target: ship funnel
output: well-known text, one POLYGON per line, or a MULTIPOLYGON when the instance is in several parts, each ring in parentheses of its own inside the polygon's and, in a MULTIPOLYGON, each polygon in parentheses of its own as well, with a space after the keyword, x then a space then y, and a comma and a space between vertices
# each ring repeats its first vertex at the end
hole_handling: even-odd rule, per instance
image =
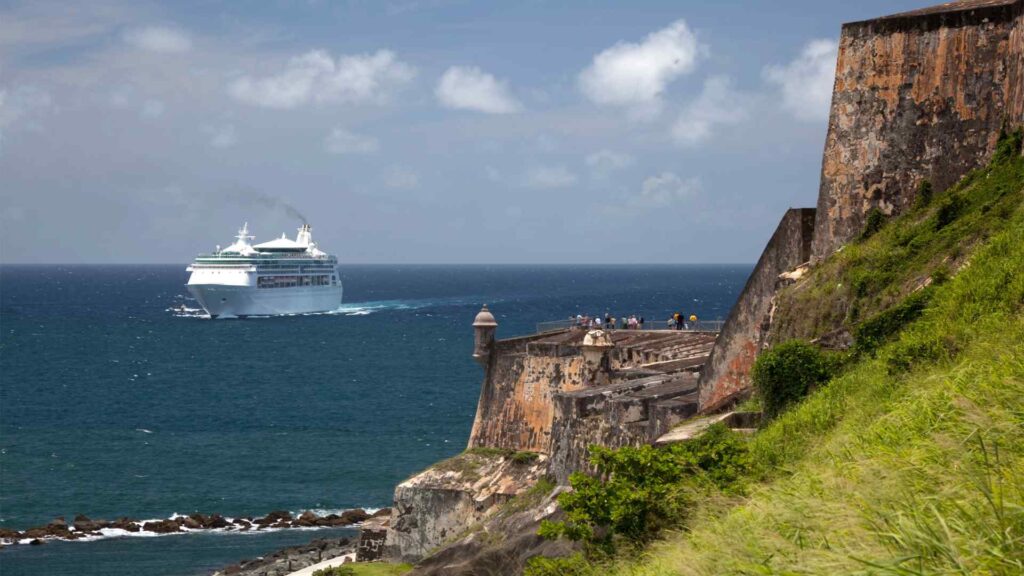
POLYGON ((311 237, 311 226, 308 224, 303 224, 298 230, 296 241, 299 245, 309 246, 312 244, 311 237))

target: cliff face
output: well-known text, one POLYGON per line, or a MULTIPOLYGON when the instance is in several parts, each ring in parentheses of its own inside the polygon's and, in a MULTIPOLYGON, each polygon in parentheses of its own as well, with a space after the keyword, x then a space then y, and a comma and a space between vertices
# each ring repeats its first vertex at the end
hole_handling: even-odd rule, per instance
POLYGON ((966 0, 899 15, 844 25, 841 35, 834 93, 824 156, 813 247, 815 260, 823 259, 861 232, 867 212, 876 207, 888 214, 899 213, 913 203, 919 183, 927 178, 939 193, 970 170, 982 166, 993 151, 1001 127, 1006 123, 1017 126, 1024 121, 1024 0, 966 0))

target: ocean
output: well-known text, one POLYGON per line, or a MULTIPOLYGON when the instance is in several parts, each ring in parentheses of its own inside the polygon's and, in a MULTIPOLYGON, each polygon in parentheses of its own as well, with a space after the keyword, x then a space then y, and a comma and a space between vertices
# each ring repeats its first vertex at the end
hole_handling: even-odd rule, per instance
MULTIPOLYGON (((214 321, 177 308, 198 306, 187 297, 185 265, 85 266, 0 266, 0 526, 23 529, 61 517, 161 519, 176 514, 263 515, 273 510, 326 511, 389 506, 394 485, 429 465, 465 449, 483 374, 472 358, 472 319, 485 302, 497 316, 499 339, 529 333, 541 322, 583 314, 635 314, 662 321, 677 310, 706 319, 725 318, 752 267, 744 265, 492 266, 342 266, 346 303, 330 314, 214 321)), ((0 575, 193 576, 320 537, 353 533, 351 529, 291 530, 257 534, 199 533, 6 547, 0 551, 0 575)))

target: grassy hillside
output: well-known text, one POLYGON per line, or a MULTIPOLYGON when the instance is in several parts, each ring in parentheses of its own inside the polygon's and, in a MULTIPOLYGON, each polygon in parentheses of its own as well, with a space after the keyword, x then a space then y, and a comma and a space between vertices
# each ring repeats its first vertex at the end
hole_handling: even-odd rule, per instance
POLYGON ((917 206, 894 223, 888 223, 881 213, 872 213, 860 239, 845 246, 823 265, 815 268, 800 282, 782 291, 777 298, 777 308, 772 327, 772 341, 783 342, 792 338, 812 339, 833 331, 853 328, 864 319, 892 305, 923 285, 931 282, 934 275, 942 279, 960 269, 974 249, 1006 226, 1010 217, 1019 205, 1024 179, 1011 158, 1021 142, 1019 133, 1004 137, 992 166, 972 172, 943 194, 933 195, 929 183, 923 182, 917 206))
POLYGON ((745 496, 739 498, 705 497, 686 524, 636 557, 599 567, 595 573, 641 576, 688 574, 1024 574, 1024 168, 1019 134, 1005 139, 991 166, 968 176, 960 185, 900 218, 884 223, 822 264, 781 299, 778 314, 788 336, 813 337, 841 327, 872 341, 870 346, 859 345, 840 374, 755 434, 749 442, 751 464, 745 496))

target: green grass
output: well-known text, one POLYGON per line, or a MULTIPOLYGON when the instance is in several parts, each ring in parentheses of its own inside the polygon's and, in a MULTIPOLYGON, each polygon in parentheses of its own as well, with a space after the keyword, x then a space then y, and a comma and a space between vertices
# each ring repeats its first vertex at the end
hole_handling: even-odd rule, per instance
POLYGON ((341 576, 400 576, 412 570, 412 565, 408 564, 396 564, 380 562, 373 562, 371 563, 348 563, 328 570, 333 570, 335 574, 327 574, 341 576))
MULTIPOLYGON (((1004 228, 1019 209, 1024 178, 1019 155, 1007 154, 1004 158, 983 169, 974 171, 951 188, 869 234, 864 239, 850 243, 831 257, 825 266, 816 267, 800 282, 781 291, 777 298, 778 310, 773 323, 773 343, 795 338, 811 339, 841 328, 851 329, 861 321, 889 307, 937 277, 945 278, 963 266, 974 249, 1004 228)), ((1019 146, 1019 133, 1003 140, 1008 147, 1019 146)))
POLYGON ((957 272, 932 283, 926 303, 894 333, 885 333, 869 353, 852 359, 845 371, 751 437, 749 447, 753 465, 747 494, 741 500, 709 498, 696 504, 693 516, 681 530, 648 548, 639 558, 626 558, 600 568, 600 574, 651 576, 683 574, 1024 574, 1024 208, 1024 159, 1011 153, 905 217, 894 219, 863 241, 851 245, 812 272, 813 281, 788 294, 779 306, 795 306, 808 320, 787 309, 789 336, 806 338, 843 325, 852 329, 905 298, 941 268, 957 272), (850 315, 852 305, 859 304, 859 320, 850 315), (876 266, 877 277, 866 276, 876 266))

